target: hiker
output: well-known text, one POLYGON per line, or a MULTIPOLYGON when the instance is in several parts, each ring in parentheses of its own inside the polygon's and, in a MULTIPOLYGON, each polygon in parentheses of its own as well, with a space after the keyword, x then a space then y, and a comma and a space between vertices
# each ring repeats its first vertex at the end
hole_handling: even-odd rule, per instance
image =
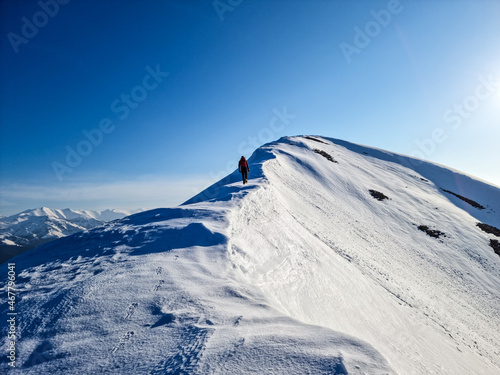
POLYGON ((239 167, 239 171, 242 175, 243 180, 243 184, 246 184, 247 182, 247 172, 251 171, 250 170, 247 161, 243 155, 240 160, 238 165, 239 167))

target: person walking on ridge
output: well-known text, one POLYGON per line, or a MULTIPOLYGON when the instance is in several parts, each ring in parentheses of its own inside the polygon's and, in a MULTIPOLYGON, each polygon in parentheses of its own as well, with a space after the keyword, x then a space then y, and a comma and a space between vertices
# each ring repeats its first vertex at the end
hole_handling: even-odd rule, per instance
POLYGON ((246 184, 247 182, 247 172, 251 171, 250 170, 247 161, 243 155, 240 160, 238 165, 239 167, 239 171, 242 175, 243 180, 243 184, 246 184))

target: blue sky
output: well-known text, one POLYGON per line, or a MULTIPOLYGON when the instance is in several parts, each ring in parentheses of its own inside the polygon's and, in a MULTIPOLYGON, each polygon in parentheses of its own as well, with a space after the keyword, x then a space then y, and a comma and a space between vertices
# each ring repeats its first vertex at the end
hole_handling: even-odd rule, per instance
POLYGON ((285 135, 318 134, 425 158, 463 171, 500 186, 500 159, 497 152, 500 135, 500 3, 496 1, 412 1, 226 0, 214 1, 50 0, 32 1, 2 0, 1 4, 0 125, 0 215, 10 215, 25 209, 42 206, 79 209, 168 207, 182 202, 234 169, 241 153, 248 157, 257 146, 285 135))

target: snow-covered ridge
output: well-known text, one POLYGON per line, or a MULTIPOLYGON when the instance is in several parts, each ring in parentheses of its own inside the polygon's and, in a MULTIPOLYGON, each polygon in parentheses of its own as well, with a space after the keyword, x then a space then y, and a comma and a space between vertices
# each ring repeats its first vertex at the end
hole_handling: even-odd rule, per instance
POLYGON ((500 228, 500 189, 457 171, 381 150, 323 137, 286 137, 258 148, 249 160, 251 171, 248 184, 243 186, 237 170, 179 207, 147 211, 51 242, 15 258, 20 299, 16 307, 23 312, 18 345, 19 374, 62 373, 76 370, 80 373, 195 374, 499 374, 500 320, 500 259, 490 242, 498 239, 495 228, 500 228))
POLYGON ((24 211, 18 214, 3 218, 6 221, 10 222, 22 220, 32 216, 44 216, 52 218, 64 219, 68 220, 81 219, 105 221, 120 219, 131 214, 132 212, 117 210, 113 210, 107 209, 103 211, 91 210, 73 210, 68 208, 64 209, 56 209, 44 207, 24 211))
POLYGON ((94 211, 89 210, 53 209, 44 207, 28 210, 14 215, 0 218, 0 262, 3 262, 12 257, 49 241, 59 238, 84 230, 94 228, 101 225, 106 222, 123 218, 131 213, 123 211, 115 210, 94 211))
POLYGON ((369 342, 382 353, 400 374, 497 373, 499 366, 498 347, 500 336, 494 327, 500 324, 500 258, 490 244, 499 238, 480 229, 477 224, 483 222, 499 228, 500 190, 464 174, 438 165, 379 150, 333 139, 309 137, 284 140, 270 146, 276 158, 264 164, 264 173, 269 183, 244 200, 242 208, 233 215, 232 259, 252 285, 260 285, 267 297, 286 313, 299 320, 348 333, 369 342), (421 228, 426 227, 443 235, 435 239, 421 228), (381 193, 389 199, 374 199, 373 191, 381 193), (483 210, 471 205, 470 201, 480 202, 483 210), (330 155, 336 164, 324 155, 330 155))

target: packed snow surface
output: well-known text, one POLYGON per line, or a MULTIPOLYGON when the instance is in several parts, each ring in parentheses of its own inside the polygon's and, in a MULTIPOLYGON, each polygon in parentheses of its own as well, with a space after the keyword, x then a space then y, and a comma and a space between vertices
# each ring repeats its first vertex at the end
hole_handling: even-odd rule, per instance
MULTIPOLYGON (((249 184, 243 185, 237 171, 177 208, 151 210, 57 240, 12 259, 17 273, 17 315, 16 368, 11 368, 5 355, 0 359, 1 371, 16 374, 66 373, 157 374, 500 374, 500 258, 494 247, 500 225, 500 189, 449 168, 326 137, 286 137, 257 149, 250 159, 249 184)), ((2 332, 2 352, 7 353, 6 328, 2 332)), ((2 316, 7 317, 7 305, 3 305, 2 316)), ((7 275, 7 264, 3 264, 2 275, 7 275)))

